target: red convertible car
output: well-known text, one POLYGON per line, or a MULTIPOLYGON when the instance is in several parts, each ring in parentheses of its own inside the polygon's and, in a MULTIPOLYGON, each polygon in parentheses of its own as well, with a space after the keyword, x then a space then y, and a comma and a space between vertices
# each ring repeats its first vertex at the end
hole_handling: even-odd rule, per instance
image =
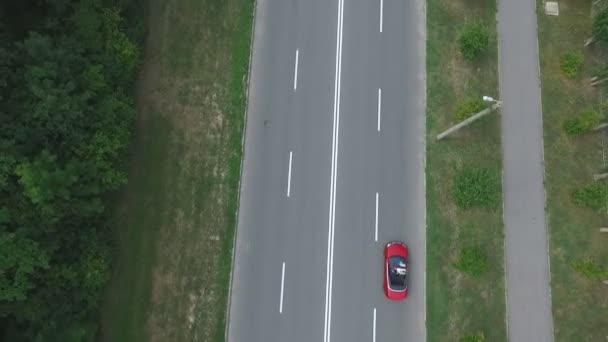
POLYGON ((402 300, 406 298, 408 293, 407 279, 408 273, 408 249, 406 245, 400 242, 390 242, 385 246, 384 257, 384 290, 387 298, 393 300, 402 300))

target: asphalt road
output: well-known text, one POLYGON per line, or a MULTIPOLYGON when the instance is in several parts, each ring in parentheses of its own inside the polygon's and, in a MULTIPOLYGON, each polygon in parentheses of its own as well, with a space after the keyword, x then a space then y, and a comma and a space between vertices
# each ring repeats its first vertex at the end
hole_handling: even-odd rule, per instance
POLYGON ((503 103, 502 107, 504 215, 506 259, 507 313, 509 340, 514 342, 553 341, 553 324, 552 320, 547 228, 545 218, 545 205, 541 99, 536 17, 536 2, 531 0, 498 0, 498 30, 500 73, 500 90, 503 103))
POLYGON ((424 182, 424 17, 424 1, 371 0, 257 0, 244 158, 228 327, 228 341, 303 341, 425 341, 424 317, 425 215, 424 182), (384 244, 393 240, 405 241, 410 248, 410 295, 405 302, 389 302, 382 290, 382 256, 384 244))

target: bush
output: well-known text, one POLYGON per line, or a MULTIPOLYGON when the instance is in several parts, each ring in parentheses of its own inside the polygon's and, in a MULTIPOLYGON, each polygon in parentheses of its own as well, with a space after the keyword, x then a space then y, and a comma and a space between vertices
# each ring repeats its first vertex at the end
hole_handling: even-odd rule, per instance
POLYGON ((572 136, 580 135, 580 134, 588 132, 601 123, 601 117, 600 113, 592 109, 590 109, 578 114, 577 117, 565 120, 563 126, 564 131, 568 134, 572 136))
POLYGON ((593 77, 597 78, 597 80, 600 80, 608 78, 608 65, 602 65, 602 66, 595 68, 592 73, 593 77))
POLYGON ((572 195, 573 199, 576 204, 598 210, 605 208, 608 200, 608 188, 604 182, 595 182, 579 189, 573 192, 572 195))
POLYGON ((583 62, 583 54, 576 52, 577 53, 569 52, 570 53, 563 54, 560 58, 560 69, 567 77, 572 78, 576 76, 579 72, 583 62))
POLYGON ((463 28, 459 35, 458 42, 460 46, 460 51, 465 58, 469 60, 474 60, 484 52, 486 51, 489 45, 489 34, 487 26, 481 23, 472 23, 474 24, 469 24, 463 28))
POLYGON ((456 268, 462 272, 469 274, 476 277, 480 276, 486 273, 488 269, 486 253, 482 249, 478 247, 466 247, 461 249, 460 255, 458 260, 456 264, 454 264, 455 268, 456 268))
POLYGON ((572 262, 572 266, 576 272, 589 279, 599 281, 603 280, 608 279, 608 269, 604 268, 591 258, 587 257, 582 259, 572 262))
MULTIPOLYGON (((601 101, 599 105, 599 111, 600 113, 604 113, 608 111, 608 101, 601 101)), ((606 76, 607 78, 608 76, 608 75, 606 76)))
POLYGON ((603 10, 597 15, 594 18, 592 26, 592 35, 596 40, 601 41, 608 41, 608 8, 603 10))
POLYGON ((466 335, 461 337, 459 341, 460 342, 485 342, 485 336, 482 332, 478 332, 478 333, 466 335))
POLYGON ((461 208, 465 209, 473 207, 495 208, 498 204, 500 191, 498 176, 496 170, 482 169, 466 169, 456 176, 452 190, 453 195, 457 205, 461 208))
POLYGON ((466 119, 476 113, 482 110, 485 106, 484 102, 481 96, 469 96, 459 100, 456 106, 456 118, 459 122, 466 119))

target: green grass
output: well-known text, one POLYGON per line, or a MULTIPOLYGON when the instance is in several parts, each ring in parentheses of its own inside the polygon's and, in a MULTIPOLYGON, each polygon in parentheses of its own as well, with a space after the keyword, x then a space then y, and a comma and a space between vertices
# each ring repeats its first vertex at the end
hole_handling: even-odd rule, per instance
POLYGON ((476 207, 495 209, 500 202, 500 189, 499 172, 494 170, 466 167, 457 174, 453 180, 452 195, 456 203, 460 208, 465 209, 476 207))
POLYGON ((113 276, 106 292, 101 318, 101 338, 106 341, 224 341, 227 301, 237 202, 245 103, 245 84, 248 68, 253 0, 170 0, 147 0, 145 12, 148 29, 145 52, 145 59, 138 86, 138 118, 134 134, 129 183, 117 205, 115 220, 117 246, 113 276))
MULTIPOLYGON (((495 24, 495 0, 427 0, 427 9, 427 211, 427 331, 428 341, 458 341, 472 335, 483 333, 487 341, 506 341, 505 312, 503 230, 501 204, 484 208, 462 209, 458 207, 452 192, 455 178, 462 171, 471 167, 492 170, 501 170, 501 155, 499 117, 496 113, 485 117, 441 142, 435 140, 436 135, 456 122, 455 116, 458 101, 472 94, 498 96, 497 54, 495 24), (488 25, 490 35, 488 51, 473 62, 466 61, 459 51, 458 33, 465 23, 481 21, 488 25), (478 245, 486 258, 486 272, 477 277, 458 271, 457 264, 462 249, 478 245)), ((502 200, 500 180, 497 189, 498 202, 502 200)))
POLYGON ((461 249, 461 251, 458 260, 454 265, 457 269, 465 273, 478 277, 483 275, 487 272, 488 268, 487 263, 487 256, 483 248, 479 247, 465 247, 461 249))
MULTIPOLYGON (((592 182, 592 174, 601 172, 605 167, 602 155, 602 136, 594 132, 570 137, 564 130, 564 122, 575 117, 586 108, 599 108, 599 95, 597 89, 590 87, 589 82, 593 69, 606 64, 606 46, 596 45, 586 48, 581 47, 591 31, 591 1, 562 0, 560 4, 560 15, 556 17, 545 16, 542 11, 542 2, 538 1, 538 17, 544 132, 545 162, 548 221, 550 237, 553 312, 556 341, 604 341, 608 335, 607 315, 608 299, 606 286, 582 276, 574 270, 574 262, 590 257, 601 265, 608 266, 608 240, 599 236, 598 227, 606 225, 607 217, 605 212, 576 204, 573 195, 575 191, 592 182), (560 69, 560 56, 570 51, 583 51, 584 62, 577 78, 570 79, 563 75, 560 69)), ((606 148, 608 140, 604 137, 606 148)))

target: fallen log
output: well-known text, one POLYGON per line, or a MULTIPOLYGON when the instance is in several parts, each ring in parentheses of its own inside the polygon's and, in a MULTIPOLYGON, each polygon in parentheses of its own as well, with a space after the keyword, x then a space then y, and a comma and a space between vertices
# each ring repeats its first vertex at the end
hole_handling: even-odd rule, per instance
POLYGON ((593 175, 593 179, 596 181, 601 180, 607 178, 608 178, 608 173, 603 173, 601 174, 595 174, 593 175))
POLYGON ((603 123, 599 125, 592 129, 593 131, 597 131, 605 128, 608 127, 608 123, 603 123))

